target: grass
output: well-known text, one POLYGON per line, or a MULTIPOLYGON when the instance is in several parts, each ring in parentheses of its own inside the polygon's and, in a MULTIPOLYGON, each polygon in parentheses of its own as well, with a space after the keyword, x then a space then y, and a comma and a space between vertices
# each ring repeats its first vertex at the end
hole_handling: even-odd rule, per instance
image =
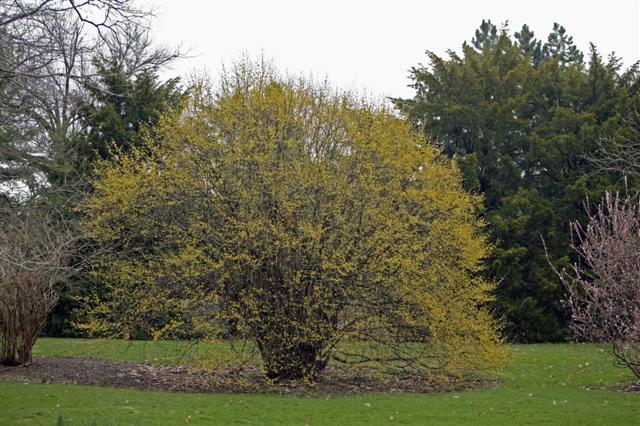
MULTIPOLYGON (((207 343, 197 343, 181 341, 133 341, 101 339, 40 338, 36 343, 34 350, 34 355, 61 356, 90 356, 99 358, 140 362, 154 364, 167 365, 190 364, 201 362, 209 362, 216 363, 220 362, 239 361, 239 354, 242 344, 238 344, 235 350, 228 344, 223 342, 207 343)), ((251 356, 250 347, 242 356, 246 359, 251 356)))
MULTIPOLYGON (((512 363, 508 368, 496 374, 504 383, 492 389, 455 393, 338 396, 327 398, 303 398, 261 394, 251 395, 179 394, 131 391, 124 389, 97 388, 69 385, 55 385, 4 383, 0 384, 0 425, 55 425, 59 416, 64 415, 64 425, 89 424, 106 425, 241 424, 356 425, 360 424, 509 425, 545 424, 564 425, 640 425, 640 395, 614 391, 606 388, 634 379, 629 373, 612 365, 612 360, 602 348, 594 345, 567 345, 511 345, 512 363)), ((213 344, 190 347, 183 343, 167 342, 154 343, 64 339, 40 339, 36 349, 37 354, 58 355, 86 355, 170 364, 184 362, 185 357, 227 356, 228 348, 213 344)))

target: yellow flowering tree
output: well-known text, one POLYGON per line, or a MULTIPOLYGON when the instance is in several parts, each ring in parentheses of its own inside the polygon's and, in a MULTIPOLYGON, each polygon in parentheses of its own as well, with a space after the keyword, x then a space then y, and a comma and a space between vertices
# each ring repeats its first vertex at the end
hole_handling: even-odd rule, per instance
POLYGON ((252 339, 259 350, 268 377, 275 379, 315 378, 331 359, 357 363, 375 363, 398 368, 457 373, 493 366, 504 358, 495 322, 485 307, 494 286, 480 278, 481 261, 489 249, 476 211, 481 202, 461 189, 459 173, 450 162, 439 159, 436 151, 390 111, 302 79, 283 77, 267 67, 243 64, 224 76, 217 90, 206 84, 193 85, 188 103, 179 111, 167 115, 147 137, 144 148, 99 164, 92 197, 87 203, 85 227, 105 251, 99 272, 111 290, 97 299, 86 326, 95 332, 116 332, 127 338, 146 328, 153 337, 210 336, 252 339))

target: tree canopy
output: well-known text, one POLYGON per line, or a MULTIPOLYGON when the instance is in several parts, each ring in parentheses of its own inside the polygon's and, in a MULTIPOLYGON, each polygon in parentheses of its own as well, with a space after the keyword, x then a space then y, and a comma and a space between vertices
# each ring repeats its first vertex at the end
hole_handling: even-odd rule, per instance
POLYGON ((506 320, 506 330, 510 338, 521 341, 557 341, 567 336, 567 312, 562 304, 565 292, 549 267, 542 242, 544 237, 552 260, 559 268, 571 264, 569 222, 586 218, 582 204, 586 198, 599 199, 606 189, 614 189, 620 181, 599 171, 591 159, 597 156, 603 135, 619 132, 625 125, 621 119, 631 99, 638 98, 637 66, 622 73, 619 59, 614 56, 605 61, 593 45, 586 62, 562 26, 556 24, 546 42, 542 43, 526 25, 512 37, 506 27, 499 31, 490 21, 483 21, 471 44, 464 44, 461 55, 451 51, 446 59, 428 51, 429 64, 415 67, 410 74, 416 93, 412 99, 396 99, 395 103, 412 122, 415 128, 430 137, 446 156, 455 160, 463 172, 465 188, 484 195, 485 218, 496 248, 487 263, 488 279, 499 282, 496 305, 499 315, 506 320))
POLYGON ((436 149, 388 110, 305 80, 280 76, 269 67, 243 63, 224 76, 217 90, 206 84, 196 85, 184 107, 164 116, 155 130, 144 139, 144 145, 100 164, 92 196, 86 205, 86 229, 101 246, 108 248, 99 274, 109 283, 109 292, 94 307, 87 329, 126 337, 191 335, 246 338, 257 343, 268 375, 274 379, 315 377, 331 359, 434 371, 461 372, 491 366, 503 359, 496 323, 486 305, 494 285, 481 277, 481 261, 488 251, 482 221, 475 217, 481 200, 464 192, 456 166, 447 160, 437 158, 436 149))

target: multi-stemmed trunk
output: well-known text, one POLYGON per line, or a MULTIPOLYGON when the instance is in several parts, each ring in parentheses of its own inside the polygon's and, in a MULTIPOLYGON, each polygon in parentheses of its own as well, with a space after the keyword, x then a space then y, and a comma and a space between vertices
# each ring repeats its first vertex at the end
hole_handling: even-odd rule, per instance
POLYGON ((42 301, 36 301, 29 299, 30 303, 18 300, 10 306, 7 304, 2 306, 0 310, 0 345, 2 349, 0 353, 0 364, 9 366, 18 365, 29 365, 32 361, 33 346, 45 323, 48 314, 55 305, 55 297, 54 299, 42 301))
POLYGON ((16 356, 16 348, 17 344, 16 339, 8 336, 3 336, 2 343, 2 351, 0 355, 0 364, 8 366, 20 365, 16 356))
POLYGON ((262 358, 266 372, 267 377, 273 380, 279 381, 284 380, 306 380, 315 381, 318 375, 323 371, 327 364, 327 358, 323 351, 324 345, 320 343, 302 343, 289 344, 279 339, 266 339, 264 340, 258 340, 258 345, 262 358))
POLYGON ((263 299, 261 307, 252 325, 253 334, 260 352, 267 377, 273 380, 307 380, 314 381, 317 377, 326 367, 330 354, 328 348, 335 333, 337 313, 327 314, 333 311, 330 306, 319 305, 315 300, 312 306, 302 297, 290 297, 282 289, 273 289, 270 297, 263 299), (280 290, 280 295, 274 294, 280 290))
POLYGON ((0 345, 2 349, 0 356, 0 364, 10 366, 19 364, 16 355, 18 343, 18 337, 17 320, 15 312, 11 311, 5 302, 0 301, 0 324, 2 325, 0 328, 1 335, 0 336, 1 340, 0 345))

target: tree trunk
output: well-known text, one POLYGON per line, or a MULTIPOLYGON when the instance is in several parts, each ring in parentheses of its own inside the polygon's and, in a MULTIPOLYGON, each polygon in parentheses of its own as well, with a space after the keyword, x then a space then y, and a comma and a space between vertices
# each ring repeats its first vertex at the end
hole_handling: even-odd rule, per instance
POLYGON ((33 343, 24 342, 22 346, 18 351, 18 360, 19 365, 24 365, 26 366, 32 364, 32 353, 33 343))
MULTIPOLYGON (((10 312, 6 309, 0 309, 0 314, 2 314, 0 321, 1 343, 2 351, 0 355, 0 364, 8 366, 18 365, 18 362, 16 358, 16 354, 18 342, 17 329, 17 321, 15 315, 10 312)), ((6 307, 7 305, 3 304, 0 308, 6 307)))
POLYGON ((15 336, 10 336, 4 335, 2 339, 2 352, 0 356, 0 364, 7 366, 13 366, 19 364, 16 358, 16 354, 17 342, 15 336))
POLYGON ((308 380, 315 381, 319 373, 323 371, 328 361, 321 354, 322 345, 306 343, 301 343, 291 346, 279 340, 273 341, 274 340, 267 341, 263 340, 258 342, 258 346, 260 350, 266 371, 267 377, 275 381, 290 380, 308 380))

